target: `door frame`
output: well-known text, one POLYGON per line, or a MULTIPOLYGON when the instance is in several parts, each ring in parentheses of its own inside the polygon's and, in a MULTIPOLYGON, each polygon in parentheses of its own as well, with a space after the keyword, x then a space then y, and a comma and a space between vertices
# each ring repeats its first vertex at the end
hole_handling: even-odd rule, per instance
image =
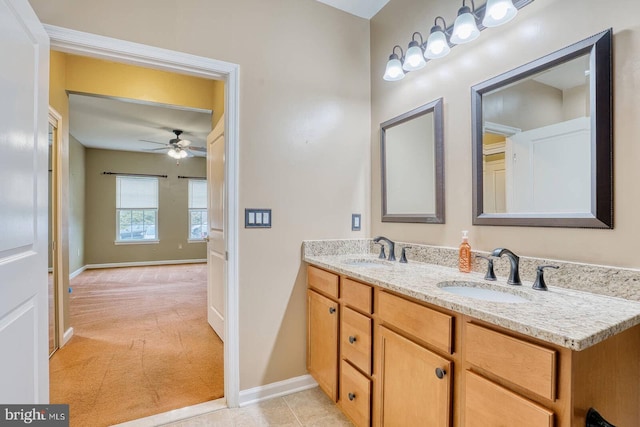
POLYGON ((49 214, 53 217, 50 221, 53 225, 52 238, 55 249, 50 247, 49 250, 53 252, 53 270, 54 284, 56 291, 55 311, 57 350, 65 344, 64 339, 64 297, 63 263, 60 252, 62 223, 60 214, 61 210, 61 201, 60 196, 62 189, 60 176, 61 166, 61 158, 60 151, 62 143, 62 138, 63 124, 62 115, 49 104, 48 111, 48 123, 56 128, 56 134, 52 145, 50 157, 51 167, 51 189, 52 193, 49 214))
POLYGON ((223 80, 225 84, 225 129, 226 141, 225 188, 227 203, 225 214, 226 218, 228 263, 226 280, 224 364, 224 396, 228 407, 239 407, 239 297, 238 274, 238 210, 239 148, 239 65, 214 59, 93 34, 45 24, 43 25, 50 38, 50 49, 76 55, 85 56, 210 79, 223 80))

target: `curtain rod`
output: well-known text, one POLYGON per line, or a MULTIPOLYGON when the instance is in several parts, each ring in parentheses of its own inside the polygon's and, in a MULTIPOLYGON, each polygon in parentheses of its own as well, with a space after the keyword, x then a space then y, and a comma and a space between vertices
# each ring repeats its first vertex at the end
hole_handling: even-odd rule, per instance
POLYGON ((104 173, 103 171, 103 175, 113 175, 128 176, 149 177, 167 178, 169 176, 168 175, 148 174, 125 173, 112 172, 105 171, 104 173))
POLYGON ((176 178, 183 179, 191 179, 206 180, 206 177, 202 177, 188 176, 179 176, 176 178))

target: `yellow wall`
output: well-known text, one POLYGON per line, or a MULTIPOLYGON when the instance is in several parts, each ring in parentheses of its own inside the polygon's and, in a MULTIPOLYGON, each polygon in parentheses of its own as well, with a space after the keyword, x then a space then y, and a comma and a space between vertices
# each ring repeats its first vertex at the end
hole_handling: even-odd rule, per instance
POLYGON ((240 116, 239 224, 243 223, 244 208, 272 208, 273 225, 271 229, 239 229, 240 389, 246 389, 288 379, 306 374, 305 345, 306 284, 300 253, 301 242, 305 239, 365 237, 368 229, 370 166, 370 78, 369 21, 348 14, 314 0, 199 0, 163 1, 151 0, 92 2, 81 0, 29 0, 39 18, 49 24, 239 64, 240 116), (364 213, 362 232, 351 232, 351 213, 364 213))
POLYGON ((393 46, 398 43, 404 46, 413 31, 428 29, 434 17, 441 14, 448 22, 453 21, 458 6, 447 0, 392 0, 371 21, 371 84, 372 94, 371 121, 372 171, 371 180, 372 202, 372 235, 383 234, 399 240, 454 247, 460 244, 460 230, 470 230, 470 242, 473 249, 489 251, 497 247, 507 247, 521 255, 635 268, 640 267, 638 252, 638 215, 640 200, 637 196, 637 184, 640 180, 640 170, 637 166, 640 150, 637 140, 640 133, 640 103, 637 96, 640 77, 640 32, 637 15, 628 12, 637 9, 636 0, 618 0, 612 3, 595 0, 557 0, 535 1, 521 9, 513 21, 501 27, 484 30, 476 41, 453 48, 447 57, 428 62, 424 69, 411 73, 399 82, 387 82, 382 79, 386 62, 393 46), (470 87, 476 84, 584 39, 609 27, 613 28, 614 148, 614 230, 523 227, 472 226, 472 177, 471 110, 470 87), (382 223, 380 217, 380 190, 379 126, 382 122, 440 97, 444 98, 446 225, 428 225, 382 223))

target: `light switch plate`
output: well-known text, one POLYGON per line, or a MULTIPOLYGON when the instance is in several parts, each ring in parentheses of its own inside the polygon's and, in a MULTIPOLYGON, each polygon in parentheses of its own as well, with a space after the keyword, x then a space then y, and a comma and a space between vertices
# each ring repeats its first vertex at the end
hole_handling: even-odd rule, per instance
POLYGON ((352 231, 360 231, 361 229, 361 214, 352 214, 352 218, 351 225, 352 231))
POLYGON ((271 228, 272 218, 271 209, 257 209, 245 209, 245 228, 271 228))

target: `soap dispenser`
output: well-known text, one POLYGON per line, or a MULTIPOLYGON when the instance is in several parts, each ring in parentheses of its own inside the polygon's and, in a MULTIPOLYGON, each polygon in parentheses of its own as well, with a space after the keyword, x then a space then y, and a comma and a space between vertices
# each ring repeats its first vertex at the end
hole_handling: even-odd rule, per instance
POLYGON ((464 230, 462 233, 462 242, 459 249, 459 272, 469 273, 471 270, 471 249, 470 245, 468 241, 468 231, 464 230))

